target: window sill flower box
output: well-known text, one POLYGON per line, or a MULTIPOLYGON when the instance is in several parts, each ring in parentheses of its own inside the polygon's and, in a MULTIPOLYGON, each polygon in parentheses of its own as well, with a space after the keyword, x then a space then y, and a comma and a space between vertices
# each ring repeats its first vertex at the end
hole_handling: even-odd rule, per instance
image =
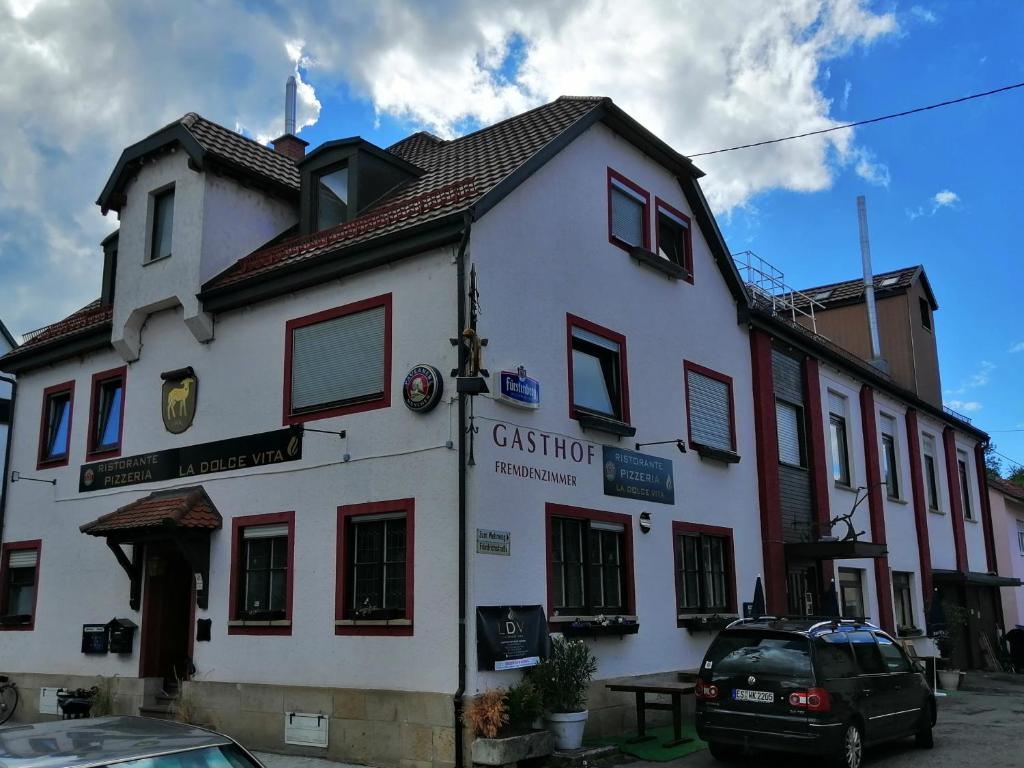
POLYGON ((614 616, 607 616, 600 615, 595 617, 579 617, 552 623, 555 630, 560 632, 567 637, 590 637, 594 638, 612 636, 620 637, 638 633, 639 625, 636 617, 614 616))
POLYGON ((711 631, 716 632, 721 630, 740 617, 733 615, 727 615, 713 614, 711 615, 680 615, 678 618, 678 626, 687 629, 691 632, 711 631))

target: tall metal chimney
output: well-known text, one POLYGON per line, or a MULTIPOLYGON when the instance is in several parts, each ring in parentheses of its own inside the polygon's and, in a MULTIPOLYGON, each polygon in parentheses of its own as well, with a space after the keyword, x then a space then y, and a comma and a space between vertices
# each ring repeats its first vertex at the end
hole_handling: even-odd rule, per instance
POLYGON ((294 135, 296 128, 296 81, 294 75, 288 77, 286 85, 285 118, 285 134, 289 134, 294 135))
POLYGON ((868 317, 871 351, 871 364, 883 371, 888 373, 888 363, 882 358, 876 307, 868 228, 865 197, 861 194, 857 199, 857 203, 864 286, 868 317))

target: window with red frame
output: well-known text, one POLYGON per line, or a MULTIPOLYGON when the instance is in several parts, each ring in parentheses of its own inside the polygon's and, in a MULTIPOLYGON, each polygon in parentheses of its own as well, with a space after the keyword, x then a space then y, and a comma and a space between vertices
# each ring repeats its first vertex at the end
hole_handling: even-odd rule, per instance
POLYGON ((650 194, 641 187, 615 171, 608 168, 608 191, 609 239, 612 243, 628 250, 637 246, 644 248, 650 248, 649 218, 650 194))
POLYGON ((290 621, 292 613, 292 589, 294 574, 294 512, 285 512, 238 517, 232 520, 233 547, 232 558, 230 619, 237 624, 229 626, 229 633, 290 633, 290 626, 272 623, 290 621), (256 626, 238 626, 245 622, 255 622, 256 626))
POLYGON ((288 321, 286 329, 285 422, 291 423, 390 406, 391 295, 389 294, 288 321))
POLYGON ((378 629, 410 631, 413 614, 413 578, 414 502, 411 498, 395 501, 343 506, 338 510, 338 578, 336 602, 336 619, 343 629, 347 628, 353 632, 374 631, 378 629))
POLYGON ((112 455, 120 452, 122 435, 124 406, 125 378, 125 368, 120 368, 94 375, 92 382, 92 397, 90 412, 89 455, 112 455))
POLYGON ((597 415, 628 423, 629 419, 628 388, 626 362, 625 337, 577 317, 568 315, 569 344, 570 348, 569 373, 571 385, 571 409, 575 419, 580 413, 597 415))
POLYGON ((0 572, 0 628, 33 628, 34 619, 37 593, 40 541, 29 542, 10 542, 3 545, 0 572))
POLYGON ((725 451, 735 451, 736 447, 732 379, 726 375, 684 360, 685 384, 689 440, 692 447, 702 446, 725 451))
POLYGON ((656 199, 657 245, 657 251, 660 256, 684 269, 688 280, 692 283, 693 275, 692 246, 690 224, 690 219, 680 211, 660 199, 656 199))
POLYGON ((732 534, 730 529, 677 523, 673 525, 675 554, 677 611, 680 617, 689 614, 721 613, 735 611, 734 574, 732 534))
POLYGON ((550 608, 554 615, 571 616, 621 615, 630 613, 632 606, 631 532, 628 516, 553 506, 548 513, 550 608))
POLYGON ((44 391, 40 435, 39 466, 57 466, 67 464, 68 460, 72 422, 74 382, 68 382, 48 388, 44 391))

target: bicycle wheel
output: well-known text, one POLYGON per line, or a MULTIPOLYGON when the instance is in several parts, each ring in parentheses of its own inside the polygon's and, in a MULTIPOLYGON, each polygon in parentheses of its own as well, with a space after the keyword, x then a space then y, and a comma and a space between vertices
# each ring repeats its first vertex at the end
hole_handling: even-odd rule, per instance
POLYGON ((7 684, 0 687, 0 724, 5 723, 13 715, 19 701, 18 691, 15 685, 11 684, 7 684))

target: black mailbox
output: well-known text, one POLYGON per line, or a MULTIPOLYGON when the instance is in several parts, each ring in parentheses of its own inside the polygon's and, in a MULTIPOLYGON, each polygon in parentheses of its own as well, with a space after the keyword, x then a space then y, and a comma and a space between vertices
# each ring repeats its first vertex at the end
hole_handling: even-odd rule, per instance
POLYGON ((137 625, 129 619, 123 618, 115 618, 106 625, 109 638, 109 649, 110 653, 127 654, 132 653, 133 649, 134 635, 137 625))
POLYGON ((88 654, 106 654, 108 651, 108 625, 100 624, 84 624, 82 633, 81 652, 88 654))

